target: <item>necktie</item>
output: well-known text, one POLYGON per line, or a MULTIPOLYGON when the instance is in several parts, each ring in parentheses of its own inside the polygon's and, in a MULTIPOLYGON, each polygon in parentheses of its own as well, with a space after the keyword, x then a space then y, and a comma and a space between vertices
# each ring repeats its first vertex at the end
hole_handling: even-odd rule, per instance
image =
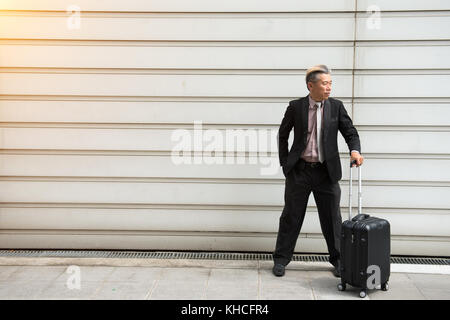
POLYGON ((316 134, 317 140, 318 154, 319 162, 323 162, 322 144, 321 137, 322 133, 321 128, 322 124, 321 105, 321 103, 316 103, 317 108, 316 111, 317 120, 316 123, 316 134))

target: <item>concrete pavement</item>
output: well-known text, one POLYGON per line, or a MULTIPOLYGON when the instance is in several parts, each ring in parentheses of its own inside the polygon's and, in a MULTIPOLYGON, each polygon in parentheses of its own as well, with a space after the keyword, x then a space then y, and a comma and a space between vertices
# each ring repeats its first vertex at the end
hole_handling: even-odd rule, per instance
MULTIPOLYGON (((119 299, 154 300, 288 300, 337 300, 350 299, 361 300, 358 289, 350 287, 344 292, 339 292, 336 287, 340 280, 333 276, 331 264, 323 262, 291 262, 286 269, 286 276, 279 278, 274 276, 271 271, 273 263, 268 261, 203 260, 195 259, 126 259, 104 258, 44 258, 0 257, 0 299, 90 299, 115 300, 119 299)), ((399 299, 420 300, 450 299, 450 266, 432 266, 392 264, 388 291, 371 290, 365 300, 395 300, 399 299)))

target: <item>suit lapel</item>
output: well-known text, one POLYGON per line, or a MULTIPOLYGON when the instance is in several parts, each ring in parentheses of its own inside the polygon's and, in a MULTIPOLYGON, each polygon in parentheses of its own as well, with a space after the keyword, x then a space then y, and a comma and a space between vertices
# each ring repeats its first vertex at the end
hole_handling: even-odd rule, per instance
POLYGON ((302 127, 303 133, 305 137, 305 144, 308 131, 309 113, 309 95, 303 99, 303 102, 301 106, 301 113, 302 127))
POLYGON ((323 137, 325 137, 327 132, 328 127, 329 129, 329 124, 331 117, 331 104, 329 100, 330 99, 326 99, 324 103, 323 118, 322 123, 323 133, 323 137))

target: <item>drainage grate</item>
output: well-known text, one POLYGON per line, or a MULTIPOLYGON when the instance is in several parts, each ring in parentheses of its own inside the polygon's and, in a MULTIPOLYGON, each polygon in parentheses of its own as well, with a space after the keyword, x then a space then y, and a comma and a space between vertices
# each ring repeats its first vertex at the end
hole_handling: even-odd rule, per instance
MULTIPOLYGON (((0 250, 0 257, 53 257, 76 258, 112 258, 135 259, 194 259, 217 260, 251 260, 272 261, 272 254, 266 253, 245 253, 223 252, 181 252, 127 251, 84 250, 0 250)), ((398 264, 444 265, 450 265, 450 258, 432 257, 415 257, 391 256, 391 263, 398 264)), ((329 255, 311 254, 295 254, 291 261, 316 262, 328 262, 329 255)))

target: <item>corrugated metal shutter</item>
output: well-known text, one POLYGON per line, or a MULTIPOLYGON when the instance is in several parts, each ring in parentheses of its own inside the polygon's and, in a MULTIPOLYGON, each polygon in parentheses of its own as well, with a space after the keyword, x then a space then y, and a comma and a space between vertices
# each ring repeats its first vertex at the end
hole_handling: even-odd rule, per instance
MULTIPOLYGON (((304 2, 291 0, 217 1, 208 0, 176 1, 87 1, 39 1, 24 0, 0 2, 0 119, 1 123, 0 186, 0 248, 184 249, 189 250, 272 251, 283 204, 284 180, 280 170, 276 175, 262 175, 261 153, 247 155, 245 163, 176 165, 170 156, 175 144, 172 135, 177 129, 186 129, 195 140, 195 123, 200 120, 202 132, 222 136, 234 130, 259 134, 277 130, 288 101, 307 94, 304 79, 305 70, 314 64, 325 63, 333 70, 333 96, 343 101, 361 135, 363 152, 367 159, 363 168, 364 188, 363 206, 367 213, 386 218, 392 223, 392 254, 450 255, 450 97, 448 91, 450 84, 450 5, 441 1, 338 1, 304 2)), ((296 250, 303 252, 327 252, 312 196, 296 250)), ((342 187, 342 216, 347 217, 348 168, 344 168, 342 187)), ((348 159, 346 145, 341 137, 339 143, 344 164, 348 159)), ((272 161, 278 162, 277 150, 273 148, 272 161)))

